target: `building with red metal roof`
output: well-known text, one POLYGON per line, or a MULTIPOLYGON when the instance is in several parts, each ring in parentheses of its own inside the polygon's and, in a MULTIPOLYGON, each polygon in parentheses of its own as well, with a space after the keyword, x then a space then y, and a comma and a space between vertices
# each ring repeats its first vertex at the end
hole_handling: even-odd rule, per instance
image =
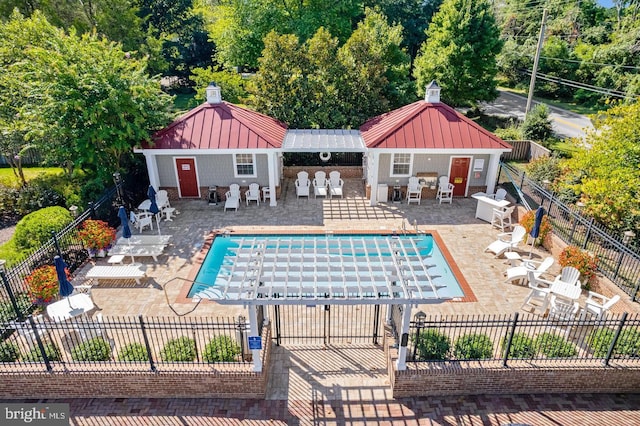
MULTIPOLYGON (((440 88, 433 82, 427 87, 425 99, 370 119, 361 126, 358 130, 288 129, 286 124, 265 115, 222 101, 220 88, 213 84, 207 88, 207 102, 188 112, 155 134, 151 142, 144 143, 135 151, 145 155, 151 184, 159 188, 176 189, 179 197, 200 197, 209 188, 227 188, 232 182, 246 186, 253 181, 264 187, 277 188, 283 178, 281 171, 281 157, 283 152, 313 152, 324 153, 337 152, 362 152, 364 176, 372 203, 388 201, 391 187, 406 187, 410 176, 417 176, 424 188, 435 190, 438 177, 446 175, 455 187, 454 196, 463 196, 482 191, 493 192, 500 158, 503 153, 511 151, 511 146, 447 105, 440 102, 440 88)), ((276 191, 269 191, 270 205, 276 206, 276 191)))

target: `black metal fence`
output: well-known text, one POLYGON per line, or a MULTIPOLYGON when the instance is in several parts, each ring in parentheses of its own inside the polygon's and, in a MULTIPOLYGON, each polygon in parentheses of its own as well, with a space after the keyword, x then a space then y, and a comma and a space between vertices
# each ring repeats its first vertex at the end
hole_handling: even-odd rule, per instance
POLYGON ((22 259, 10 265, 4 270, 0 270, 0 322, 16 319, 22 320, 36 307, 28 294, 28 288, 24 279, 36 269, 45 265, 53 265, 53 259, 55 255, 59 255, 64 259, 72 273, 86 261, 89 255, 83 243, 78 236, 78 229, 83 222, 89 218, 106 220, 112 222, 116 211, 114 203, 118 190, 114 187, 106 192, 97 202, 90 204, 88 209, 81 214, 71 223, 57 233, 52 232, 52 238, 39 248, 28 254, 22 259))
POLYGON ((523 204, 535 209, 539 206, 543 206, 546 210, 552 225, 554 234, 570 245, 575 245, 596 254, 598 261, 598 270, 631 297, 633 301, 637 301, 640 289, 640 247, 638 241, 639 234, 633 240, 623 234, 615 234, 591 218, 583 216, 578 208, 564 204, 556 195, 539 184, 527 178, 525 173, 505 163, 501 163, 499 181, 501 175, 508 176, 523 204))
MULTIPOLYGON (((500 361, 503 366, 508 366, 510 362, 527 361, 531 366, 542 365, 547 367, 556 363, 566 367, 568 361, 577 368, 584 364, 597 362, 606 365, 632 365, 636 367, 640 364, 640 318, 626 313, 617 316, 611 315, 605 320, 586 319, 556 320, 529 314, 521 316, 517 313, 510 315, 435 317, 414 318, 410 326, 407 351, 407 361, 422 362, 443 362, 477 360, 500 361)), ((399 326, 395 317, 392 324, 399 326)))
POLYGON ((236 318, 165 318, 121 317, 103 318, 99 312, 90 317, 82 316, 59 322, 52 321, 42 316, 35 317, 29 316, 25 322, 8 322, 0 324, 0 330, 5 339, 0 345, 0 369, 6 372, 17 371, 114 371, 185 371, 213 363, 239 365, 250 362, 250 352, 247 344, 248 324, 242 316, 236 318))

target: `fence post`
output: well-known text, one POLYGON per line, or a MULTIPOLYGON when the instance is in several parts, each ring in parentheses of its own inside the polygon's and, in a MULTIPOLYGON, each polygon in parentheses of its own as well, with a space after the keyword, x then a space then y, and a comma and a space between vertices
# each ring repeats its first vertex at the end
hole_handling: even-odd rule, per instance
POLYGON ((623 327, 626 321, 628 313, 624 312, 619 325, 615 333, 609 348, 605 359, 603 362, 603 366, 608 366, 610 359, 612 355, 618 339, 621 333, 623 327))
POLYGON ((522 172, 521 181, 519 187, 519 188, 523 188, 524 182, 526 176, 526 172, 522 172))
POLYGON ((0 277, 6 290, 13 308, 19 321, 23 321, 24 317, 17 303, 17 301, 5 273, 4 266, 0 266, 0 277))
MULTIPOLYGON (((236 326, 238 333, 241 348, 241 355, 244 362, 246 360, 245 355, 245 339, 246 323, 246 319, 243 315, 239 315, 238 318, 236 326)), ((253 307, 249 307, 250 310, 253 307)))
POLYGON ((632 300, 631 298, 632 302, 635 302, 636 300, 636 296, 638 292, 639 290, 640 292, 640 278, 639 280, 635 287, 633 291, 632 300))
POLYGON ((96 213, 95 206, 94 202, 89 202, 88 205, 90 211, 90 215, 91 219, 95 220, 96 218, 96 213))
POLYGON ((592 216, 589 221, 585 235, 585 239, 583 244, 582 247, 583 250, 587 248, 587 244, 589 240, 593 225, 594 221, 594 219, 592 216))
POLYGON ((62 255, 61 251, 57 237, 56 232, 52 230, 51 233, 54 245, 58 256, 62 257, 62 255))
POLYGON ((156 372, 156 367, 153 358, 152 352, 146 330, 144 322, 142 315, 139 315, 139 321, 147 353, 150 365, 150 368, 152 372, 156 372))
POLYGON ((509 335, 507 337, 507 342, 505 347, 505 351, 503 361, 503 367, 507 367, 510 350, 512 343, 513 336, 514 336, 519 316, 519 312, 515 312, 514 314, 512 326, 509 331, 509 335))
POLYGON ((47 371, 48 372, 52 372, 52 367, 45 348, 43 343, 41 339, 35 322, 31 314, 28 317, 28 321, 33 331, 36 341, 38 347, 42 355, 47 371))
POLYGON ((573 222, 573 223, 570 235, 569 234, 569 239, 568 244, 571 245, 573 244, 573 239, 577 225, 578 219, 577 214, 570 210, 568 211, 570 212, 573 222))

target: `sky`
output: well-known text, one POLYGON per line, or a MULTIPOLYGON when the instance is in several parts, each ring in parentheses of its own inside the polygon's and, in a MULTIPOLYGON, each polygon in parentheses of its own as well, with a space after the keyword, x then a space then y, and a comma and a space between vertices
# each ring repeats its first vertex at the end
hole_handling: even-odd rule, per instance
POLYGON ((613 6, 613 4, 612 0, 597 0, 597 3, 602 6, 608 8, 613 6))

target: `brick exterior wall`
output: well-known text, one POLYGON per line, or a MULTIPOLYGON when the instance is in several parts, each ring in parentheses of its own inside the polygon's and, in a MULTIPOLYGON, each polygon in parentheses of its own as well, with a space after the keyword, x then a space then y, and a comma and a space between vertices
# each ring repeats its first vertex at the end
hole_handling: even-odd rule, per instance
POLYGON ((481 367, 476 363, 455 362, 455 365, 420 363, 407 363, 407 370, 396 372, 395 367, 398 356, 398 349, 392 346, 395 342, 388 327, 385 333, 385 348, 389 376, 394 398, 425 396, 460 395, 550 393, 637 393, 640 389, 640 367, 605 367, 595 360, 592 365, 587 365, 583 362, 575 366, 557 361, 550 361, 549 368, 528 365, 524 362, 519 366, 503 367, 501 362, 492 362, 481 367))
POLYGON ((40 373, 25 372, 25 373, 2 374, 0 382, 0 399, 77 398, 167 398, 173 397, 265 399, 271 360, 271 328, 266 326, 263 335, 264 348, 263 352, 263 371, 259 373, 251 372, 252 364, 232 365, 194 365, 184 366, 190 371, 180 372, 163 372, 153 373, 148 371, 132 372, 118 372, 115 365, 113 372, 100 371, 95 373, 87 372, 80 373, 68 372, 40 373))

